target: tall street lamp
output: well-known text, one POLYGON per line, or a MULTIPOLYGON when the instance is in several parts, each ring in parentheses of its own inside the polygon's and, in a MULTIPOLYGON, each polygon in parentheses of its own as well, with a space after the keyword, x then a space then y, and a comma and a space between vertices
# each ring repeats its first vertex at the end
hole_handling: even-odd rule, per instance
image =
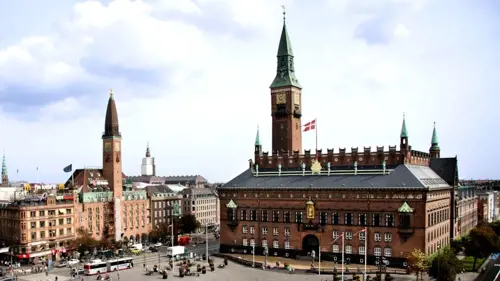
POLYGON ((209 260, 209 247, 208 243, 209 245, 208 238, 208 227, 214 225, 214 223, 207 223, 205 226, 205 237, 206 241, 205 239, 206 249, 206 260, 207 264, 209 260))
POLYGON ((268 268, 267 267, 267 263, 268 251, 268 247, 266 244, 264 247, 264 254, 265 258, 264 263, 264 267, 268 268))

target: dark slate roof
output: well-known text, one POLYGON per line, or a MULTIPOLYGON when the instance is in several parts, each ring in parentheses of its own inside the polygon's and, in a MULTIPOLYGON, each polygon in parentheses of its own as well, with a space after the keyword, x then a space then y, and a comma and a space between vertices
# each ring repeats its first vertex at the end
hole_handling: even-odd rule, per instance
POLYGON ((386 176, 382 172, 370 174, 358 174, 356 175, 352 172, 343 174, 339 173, 328 175, 323 170, 321 175, 316 175, 308 174, 304 175, 298 174, 284 174, 280 176, 276 173, 271 175, 263 174, 255 175, 255 171, 248 169, 224 185, 220 189, 241 187, 258 188, 277 188, 281 187, 288 188, 304 188, 308 187, 323 188, 446 188, 450 186, 431 169, 425 166, 409 165, 403 164, 398 166, 393 170, 388 170, 386 176))
POLYGON ((204 183, 209 182, 205 178, 199 175, 184 175, 182 176, 169 176, 165 177, 165 183, 176 183, 183 182, 200 183, 204 183))
POLYGON ((170 194, 174 194, 175 192, 165 185, 149 185, 151 186, 146 186, 145 189, 148 195, 150 196, 153 194, 166 194, 166 193, 170 194))
POLYGON ((452 158, 435 158, 431 159, 430 164, 430 168, 437 174, 442 178, 451 186, 455 186, 458 182, 458 173, 457 156, 452 158))

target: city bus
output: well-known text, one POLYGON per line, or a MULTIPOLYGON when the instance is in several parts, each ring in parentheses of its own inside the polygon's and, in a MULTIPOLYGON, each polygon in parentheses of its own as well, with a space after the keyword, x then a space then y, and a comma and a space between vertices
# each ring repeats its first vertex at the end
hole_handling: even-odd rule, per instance
POLYGON ((130 269, 132 265, 133 258, 119 258, 117 259, 112 259, 104 261, 99 259, 93 260, 84 264, 84 275, 90 275, 101 274, 121 270, 130 269))

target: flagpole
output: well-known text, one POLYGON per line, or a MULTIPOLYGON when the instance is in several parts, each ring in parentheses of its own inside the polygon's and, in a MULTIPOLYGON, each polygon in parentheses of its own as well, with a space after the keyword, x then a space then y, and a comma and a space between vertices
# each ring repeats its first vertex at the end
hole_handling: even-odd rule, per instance
POLYGON ((316 144, 315 142, 316 148, 316 160, 320 159, 319 158, 318 153, 318 128, 317 117, 315 120, 315 140, 316 144))
POLYGON ((342 235, 342 253, 341 257, 342 261, 342 274, 341 272, 342 279, 340 280, 344 281, 344 236, 345 232, 343 232, 342 235))
POLYGON ((37 184, 39 184, 39 168, 37 165, 36 169, 37 173, 37 184))
POLYGON ((365 247, 364 264, 364 280, 366 281, 367 275, 366 277, 367 271, 367 250, 368 252, 367 245, 368 235, 367 231, 367 227, 365 227, 365 247))

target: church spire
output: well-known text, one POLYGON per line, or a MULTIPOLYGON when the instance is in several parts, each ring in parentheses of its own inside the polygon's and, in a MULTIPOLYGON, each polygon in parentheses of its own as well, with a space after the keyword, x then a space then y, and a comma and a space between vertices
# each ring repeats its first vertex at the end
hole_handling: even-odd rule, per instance
POLYGON ((118 116, 115 102, 113 94, 113 90, 111 88, 107 108, 105 120, 105 130, 103 136, 103 138, 111 138, 116 137, 121 138, 121 134, 119 130, 118 116))
POLYGON ((433 131, 431 142, 431 148, 430 146, 429 152, 431 156, 431 158, 440 158, 440 150, 437 133, 435 121, 433 131))
POLYGON ((400 136, 400 138, 408 138, 408 134, 406 126, 405 115, 404 113, 403 116, 403 120, 400 136))
POLYGON ((277 54, 277 73, 275 78, 270 87, 271 88, 276 88, 288 86, 294 86, 300 88, 302 88, 298 80, 295 75, 294 66, 294 57, 292 49, 291 41, 288 34, 286 24, 286 13, 283 5, 283 26, 277 54))
POLYGON ((9 185, 9 182, 7 169, 5 153, 3 154, 2 163, 1 181, 1 186, 5 186, 4 187, 9 185))
POLYGON ((258 125, 257 130, 255 142, 255 146, 259 146, 261 145, 260 138, 259 127, 258 125))
POLYGON ((144 155, 148 158, 151 157, 150 149, 149 142, 147 144, 146 155, 144 155))

